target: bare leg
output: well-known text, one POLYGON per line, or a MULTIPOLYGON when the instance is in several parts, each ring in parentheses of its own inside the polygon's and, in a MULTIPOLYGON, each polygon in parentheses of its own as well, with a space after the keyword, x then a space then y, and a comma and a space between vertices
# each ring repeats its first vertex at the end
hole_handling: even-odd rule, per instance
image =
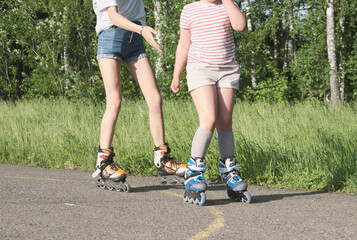
POLYGON ((232 129, 232 116, 234 104, 235 91, 234 89, 224 88, 217 88, 217 117, 216 128, 218 132, 224 132, 232 129))
POLYGON ((141 89, 149 109, 149 121, 151 133, 155 146, 159 146, 165 144, 165 139, 164 124, 162 110, 162 104, 161 97, 159 93, 154 74, 150 63, 148 58, 142 58, 138 60, 128 63, 129 70, 141 89))
POLYGON ((102 119, 101 125, 100 144, 102 149, 110 148, 112 144, 117 118, 121 108, 122 93, 120 72, 121 64, 120 62, 113 59, 99 59, 98 61, 104 84, 106 95, 106 109, 102 119))
POLYGON ((216 122, 217 100, 217 92, 216 87, 217 86, 213 85, 211 86, 207 86, 201 87, 192 91, 191 90, 191 95, 195 104, 197 112, 198 112, 200 124, 200 128, 204 129, 208 131, 213 131, 215 127, 216 122))

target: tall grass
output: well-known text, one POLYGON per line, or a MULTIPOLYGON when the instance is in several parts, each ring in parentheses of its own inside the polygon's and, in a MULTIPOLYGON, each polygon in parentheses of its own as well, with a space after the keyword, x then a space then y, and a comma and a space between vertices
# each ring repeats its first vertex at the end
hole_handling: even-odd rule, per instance
MULTIPOLYGON (((281 187, 303 188, 320 190, 339 191, 357 193, 357 104, 348 105, 337 108, 331 108, 321 103, 309 102, 292 105, 285 103, 270 104, 261 102, 255 103, 237 102, 235 106, 233 126, 235 137, 235 154, 240 164, 243 178, 254 184, 281 187)), ((104 105, 96 105, 86 102, 73 102, 66 100, 38 100, 34 101, 22 101, 14 103, 0 102, 0 163, 20 164, 43 167, 94 170, 95 164, 95 154, 99 144, 99 129, 102 115, 104 111, 104 105)), ((156 175, 152 151, 153 143, 150 133, 146 105, 144 101, 124 101, 117 125, 113 144, 116 154, 116 159, 128 174, 156 175)), ((191 141, 198 124, 198 119, 195 108, 191 100, 178 101, 166 100, 164 104, 166 139, 172 149, 172 156, 176 156, 179 160, 186 162, 190 156, 191 141)), ((219 153, 215 136, 207 152, 208 171, 205 176, 212 181, 219 180, 218 165, 219 153)))

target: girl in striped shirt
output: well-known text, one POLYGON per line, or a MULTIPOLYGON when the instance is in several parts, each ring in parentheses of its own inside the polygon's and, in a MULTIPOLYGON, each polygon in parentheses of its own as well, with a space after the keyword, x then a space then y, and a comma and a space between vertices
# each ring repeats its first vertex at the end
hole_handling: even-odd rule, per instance
POLYGON ((175 66, 171 89, 175 93, 179 92, 180 77, 186 65, 188 89, 192 97, 198 113, 200 123, 192 141, 191 156, 188 162, 188 168, 185 173, 185 186, 184 201, 201 205, 205 202, 205 192, 207 185, 202 174, 206 171, 205 156, 215 129, 216 129, 220 154, 219 169, 222 180, 227 187, 230 198, 237 200, 250 201, 250 195, 247 191, 247 183, 243 181, 237 169, 239 165, 234 158, 234 138, 232 130, 232 115, 235 92, 239 85, 240 70, 235 58, 235 46, 233 34, 233 30, 240 32, 244 30, 246 26, 245 17, 233 0, 200 0, 184 6, 180 19, 180 37, 176 52, 175 66))

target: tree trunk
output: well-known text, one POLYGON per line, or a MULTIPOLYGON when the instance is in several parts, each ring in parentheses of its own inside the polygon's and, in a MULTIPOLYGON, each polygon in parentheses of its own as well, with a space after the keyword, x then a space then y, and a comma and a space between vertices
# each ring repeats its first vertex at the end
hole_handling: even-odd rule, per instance
POLYGON ((277 60, 278 58, 278 42, 277 33, 275 33, 274 36, 274 59, 277 60))
MULTIPOLYGON (((278 58, 278 46, 279 42, 278 37, 278 23, 276 26, 276 29, 273 36, 273 46, 274 48, 273 52, 273 56, 274 60, 277 60, 278 58)), ((274 0, 272 2, 273 12, 275 8, 277 3, 276 2, 278 1, 274 0)), ((273 13, 272 12, 272 17, 275 17, 273 13)), ((278 18, 279 18, 279 16, 275 16, 278 18)))
POLYGON ((287 34, 284 44, 284 60, 283 67, 284 71, 288 66, 289 58, 289 37, 287 33, 286 36, 287 34))
MULTIPOLYGON (((162 44, 162 38, 161 34, 163 21, 162 22, 163 16, 163 5, 166 5, 167 3, 166 1, 156 0, 153 1, 154 8, 155 28, 158 32, 158 33, 156 36, 157 43, 161 46, 162 44)), ((163 71, 163 56, 162 54, 158 54, 156 59, 155 68, 155 76, 158 77, 162 75, 163 71)))
MULTIPOLYGON (((344 68, 345 62, 345 46, 344 39, 343 37, 345 33, 345 29, 344 25, 345 21, 345 16, 342 15, 339 20, 340 27, 341 31, 340 36, 341 47, 340 54, 340 61, 339 66, 340 78, 339 82, 340 92, 340 99, 342 103, 344 100, 345 81, 345 72, 344 68)), ((342 9, 344 2, 343 0, 342 0, 340 2, 340 6, 342 9)))
MULTIPOLYGON (((253 49, 251 52, 252 56, 252 60, 251 63, 252 67, 251 72, 251 77, 252 89, 256 89, 257 87, 257 82, 255 77, 255 73, 254 68, 255 70, 254 55, 255 53, 253 49)), ((250 4, 249 0, 245 0, 246 9, 247 27, 249 32, 252 32, 253 30, 252 24, 250 16, 250 4)))
POLYGON ((294 12, 292 0, 288 0, 287 9, 287 17, 286 21, 288 22, 288 29, 286 30, 286 34, 284 44, 284 60, 283 69, 285 69, 288 67, 289 63, 289 46, 291 46, 292 50, 292 56, 295 61, 296 57, 296 44, 294 30, 294 17, 293 12, 294 12))
POLYGON ((327 2, 328 6, 326 11, 327 21, 327 40, 328 58, 330 66, 330 82, 331 100, 332 104, 336 104, 341 101, 340 100, 340 96, 339 91, 340 91, 339 80, 337 74, 337 70, 336 49, 335 40, 334 19, 334 11, 333 0, 327 0, 327 2))
POLYGON ((61 27, 63 31, 63 33, 60 38, 62 38, 63 44, 63 52, 61 52, 61 56, 63 60, 63 65, 66 78, 64 83, 64 87, 62 88, 61 86, 61 93, 64 94, 67 90, 68 92, 70 82, 68 77, 69 73, 69 69, 68 50, 68 44, 69 34, 66 27, 66 24, 68 24, 68 9, 64 7, 62 16, 63 20, 61 23, 61 27))
POLYGON ((291 0, 289 0, 288 10, 289 28, 289 35, 291 39, 292 53, 294 61, 296 58, 296 53, 297 49, 296 45, 294 29, 294 10, 293 1, 291 0))

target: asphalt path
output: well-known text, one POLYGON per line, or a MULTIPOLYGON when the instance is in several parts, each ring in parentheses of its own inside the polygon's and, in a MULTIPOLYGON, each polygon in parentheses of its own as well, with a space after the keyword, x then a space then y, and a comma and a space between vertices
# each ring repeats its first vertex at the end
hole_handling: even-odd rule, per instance
POLYGON ((249 185, 249 191, 253 198, 250 204, 230 201, 222 184, 210 184, 206 193, 207 199, 205 205, 201 206, 184 203, 182 199, 184 185, 161 185, 155 177, 129 176, 127 180, 133 189, 130 193, 111 191, 97 188, 89 171, 48 169, 0 164, 0 239, 171 239, 327 239, 357 239, 357 196, 353 195, 312 191, 284 189, 276 189, 249 185))

